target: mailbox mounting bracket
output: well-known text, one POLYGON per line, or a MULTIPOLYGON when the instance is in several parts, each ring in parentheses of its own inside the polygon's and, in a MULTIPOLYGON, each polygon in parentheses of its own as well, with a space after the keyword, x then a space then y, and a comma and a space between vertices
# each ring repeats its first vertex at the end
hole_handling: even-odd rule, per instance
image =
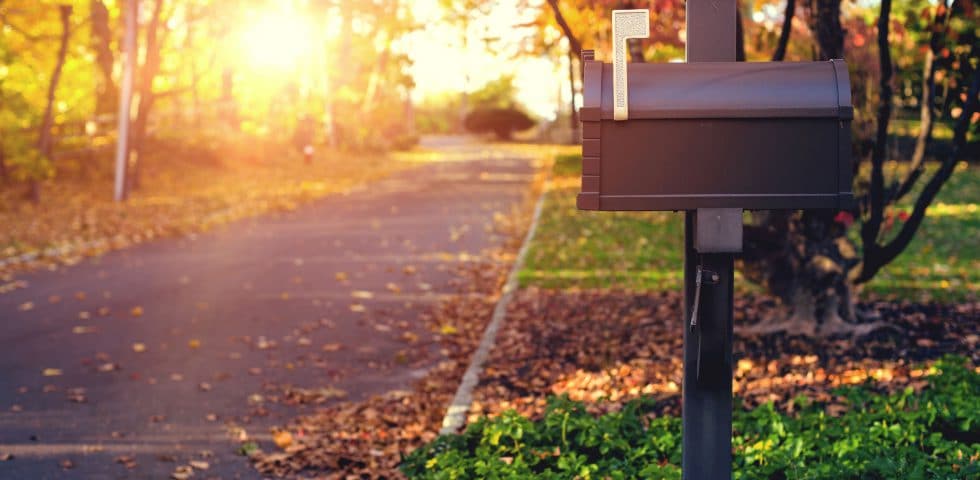
POLYGON ((695 211, 696 218, 694 235, 695 239, 695 249, 700 253, 738 253, 742 251, 743 235, 743 216, 742 209, 730 208, 702 208, 695 211))

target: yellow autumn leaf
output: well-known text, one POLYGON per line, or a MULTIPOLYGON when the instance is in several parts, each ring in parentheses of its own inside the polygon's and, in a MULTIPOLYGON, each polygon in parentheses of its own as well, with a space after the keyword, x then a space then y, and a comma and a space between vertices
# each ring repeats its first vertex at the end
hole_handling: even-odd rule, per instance
POLYGON ((48 377, 61 376, 63 373, 61 369, 53 368, 47 368, 42 371, 42 375, 46 377, 48 377))
POLYGON ((456 327, 452 325, 448 324, 446 324, 441 327, 440 328, 440 333, 444 335, 453 335, 457 333, 458 331, 456 327))
POLYGON ((132 350, 137 353, 141 353, 146 351, 146 345, 142 343, 138 342, 132 345, 132 350))
POLYGON ((286 431, 278 431, 273 434, 273 440, 277 447, 284 449, 290 446, 293 442, 293 438, 290 432, 286 431))
POLYGON ((135 317, 139 317, 143 315, 144 313, 144 309, 140 306, 135 306, 137 307, 133 307, 130 311, 130 314, 135 317))

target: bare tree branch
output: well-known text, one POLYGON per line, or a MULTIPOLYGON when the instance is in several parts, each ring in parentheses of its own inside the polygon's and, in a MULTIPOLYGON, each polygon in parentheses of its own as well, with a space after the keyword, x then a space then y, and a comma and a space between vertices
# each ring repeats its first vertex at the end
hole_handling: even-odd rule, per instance
POLYGON ((561 12, 558 4, 558 0, 547 0, 554 14, 557 23, 568 40, 570 48, 576 57, 581 57, 582 46, 581 43, 577 38, 561 12))
MULTIPOLYGON (((71 5, 60 5, 59 9, 62 26, 62 33, 56 63, 48 88, 46 106, 42 117, 37 144, 37 149, 45 159, 50 159, 53 140, 51 132, 53 121, 53 110, 56 98, 56 92, 62 73, 66 58, 71 29, 70 18, 73 10, 71 5)), ((40 179, 34 178, 31 183, 31 198, 34 203, 39 203, 41 199, 40 184, 40 179)))
POLYGON ((884 179, 883 168, 885 160, 888 129, 892 108, 892 91, 891 82, 893 71, 888 40, 890 17, 891 0, 882 0, 878 24, 877 40, 879 53, 880 75, 879 86, 880 90, 877 117, 876 139, 871 156, 872 167, 867 209, 869 214, 867 220, 862 224, 861 231, 863 246, 862 278, 870 268, 880 268, 878 252, 879 246, 877 242, 884 216, 884 179))
POLYGON ((786 4, 783 23, 782 26, 776 49, 773 54, 772 61, 782 61, 784 60, 787 47, 790 37, 792 29, 792 23, 795 13, 796 0, 786 0, 786 4))
POLYGON ((972 116, 978 111, 978 95, 980 95, 980 68, 974 70, 972 79, 963 108, 954 128, 953 146, 940 168, 932 177, 926 185, 916 201, 914 209, 902 228, 893 240, 881 247, 873 264, 864 263, 861 274, 856 281, 860 283, 871 279, 881 267, 887 264, 900 254, 909 244, 923 221, 928 207, 933 201, 940 190, 953 173, 961 152, 966 146, 967 134, 972 116))
POLYGON ((945 36, 946 26, 949 19, 949 13, 953 8, 947 8, 945 0, 937 8, 932 27, 932 32, 923 68, 922 92, 920 102, 920 127, 915 146, 911 159, 909 171, 903 181, 895 186, 893 192, 893 200, 898 200, 907 195, 922 175, 926 148, 931 141, 934 123, 935 111, 934 103, 936 94, 935 79, 936 72, 935 57, 945 36))

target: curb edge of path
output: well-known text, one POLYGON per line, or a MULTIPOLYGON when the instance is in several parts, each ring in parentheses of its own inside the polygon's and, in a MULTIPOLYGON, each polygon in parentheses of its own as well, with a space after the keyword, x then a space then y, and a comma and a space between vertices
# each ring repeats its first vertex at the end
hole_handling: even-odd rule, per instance
POLYGON ((439 435, 457 433, 465 424, 467 414, 472 403, 472 393, 478 383, 480 374, 491 349, 494 344, 497 333, 506 315, 506 311, 518 286, 518 275, 524 263, 531 241, 534 237, 540 218, 545 198, 550 189, 550 179, 544 185, 535 206, 530 225, 519 250, 492 314, 491 320, 487 326, 477 349, 474 353, 443 419, 439 435))

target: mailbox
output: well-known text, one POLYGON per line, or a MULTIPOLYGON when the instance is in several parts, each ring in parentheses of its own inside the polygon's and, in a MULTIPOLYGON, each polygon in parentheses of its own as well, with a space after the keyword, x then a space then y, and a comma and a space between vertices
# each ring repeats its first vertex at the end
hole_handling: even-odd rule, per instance
POLYGON ((654 64, 634 63, 608 64, 595 61, 593 51, 583 52, 584 100, 581 111, 583 166, 578 208, 586 210, 692 210, 703 208, 779 209, 846 208, 853 202, 850 123, 853 117, 847 67, 841 59, 823 62, 722 62, 654 64))

